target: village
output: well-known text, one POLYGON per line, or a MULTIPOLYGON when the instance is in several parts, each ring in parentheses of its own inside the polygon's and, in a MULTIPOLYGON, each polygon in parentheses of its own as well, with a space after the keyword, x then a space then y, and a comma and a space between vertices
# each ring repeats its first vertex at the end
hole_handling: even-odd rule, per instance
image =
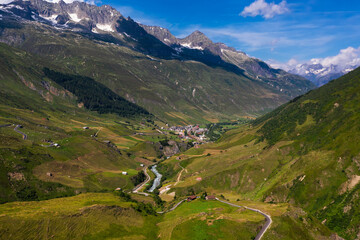
POLYGON ((208 141, 207 140, 206 134, 208 130, 207 128, 200 128, 199 125, 190 125, 186 126, 172 126, 166 130, 171 131, 172 131, 177 135, 178 135, 180 139, 187 140, 195 140, 196 142, 193 144, 196 145, 195 143, 199 143, 200 144, 208 141))

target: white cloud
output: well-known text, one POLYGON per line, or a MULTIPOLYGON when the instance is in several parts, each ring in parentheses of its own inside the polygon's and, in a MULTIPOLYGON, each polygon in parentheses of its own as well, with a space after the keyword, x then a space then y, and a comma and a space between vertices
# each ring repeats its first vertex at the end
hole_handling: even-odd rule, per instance
POLYGON ((288 61, 289 62, 283 63, 272 59, 267 61, 266 61, 270 66, 276 69, 282 69, 286 71, 292 70, 292 69, 296 68, 296 66, 300 64, 299 61, 293 58, 288 61))
POLYGON ((257 0, 245 8, 244 9, 240 14, 241 16, 245 17, 249 16, 254 17, 259 15, 267 19, 273 18, 274 16, 284 14, 290 11, 288 7, 287 8, 287 4, 286 0, 282 0, 282 2, 278 4, 273 3, 275 2, 269 3, 268 3, 264 0, 257 0))
POLYGON ((283 63, 273 60, 266 61, 274 68, 279 68, 288 71, 297 68, 304 64, 310 64, 308 65, 316 64, 320 64, 324 67, 331 67, 332 65, 336 66, 341 71, 346 70, 344 69, 360 66, 360 47, 358 48, 348 47, 348 48, 340 50, 339 54, 323 58, 314 58, 308 61, 299 61, 293 58, 288 61, 289 62, 283 63))
POLYGON ((328 67, 332 65, 337 65, 343 68, 349 66, 359 66, 360 64, 360 47, 358 48, 348 47, 348 48, 340 50, 339 54, 338 55, 324 58, 315 58, 310 60, 311 63, 315 64, 319 63, 325 67, 328 67))

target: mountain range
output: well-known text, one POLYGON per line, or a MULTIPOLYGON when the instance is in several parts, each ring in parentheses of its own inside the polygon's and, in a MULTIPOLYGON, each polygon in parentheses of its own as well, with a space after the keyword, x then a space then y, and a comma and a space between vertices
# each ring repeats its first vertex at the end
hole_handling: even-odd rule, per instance
POLYGON ((55 3, 39 0, 18 1, 5 5, 0 5, 0 41, 29 52, 48 61, 51 65, 45 67, 69 74, 77 74, 90 77, 110 88, 111 90, 130 101, 139 105, 155 115, 168 121, 187 123, 199 121, 204 122, 238 118, 245 116, 256 116, 270 110, 295 97, 302 94, 315 87, 310 81, 296 75, 272 68, 262 61, 250 57, 243 53, 220 43, 214 43, 198 30, 185 39, 176 39, 168 30, 158 27, 151 27, 140 25, 130 18, 126 18, 113 8, 106 5, 100 7, 81 2, 66 3, 62 1, 55 3))
POLYGON ((318 86, 322 86, 328 82, 348 73, 353 70, 360 66, 360 48, 349 47, 341 50, 338 54, 334 56, 330 56, 323 58, 314 58, 308 61, 304 62, 300 62, 295 59, 291 59, 286 63, 280 63, 273 61, 269 61, 270 65, 276 68, 281 68, 291 73, 299 75, 304 77, 310 80, 318 86))
POLYGON ((259 239, 259 235, 266 239, 313 240, 360 240, 360 110, 360 68, 350 71, 355 65, 346 68, 327 65, 319 62, 299 66, 299 72, 310 78, 345 69, 348 73, 316 89, 314 84, 302 77, 271 67, 262 61, 221 43, 215 43, 199 30, 184 38, 177 38, 166 28, 142 25, 109 6, 96 6, 81 2, 66 3, 62 1, 55 3, 39 0, 29 0, 0 5, 0 239, 232 239, 259 239), (156 182, 155 175, 161 184, 151 193, 146 191, 156 182), (149 171, 155 165, 157 170, 149 171))
POLYGON ((359 66, 357 65, 349 65, 343 66, 331 64, 330 66, 324 66, 320 63, 307 63, 303 64, 300 64, 293 68, 289 68, 288 71, 290 73, 296 74, 304 77, 312 81, 315 85, 320 86, 321 86, 327 83, 332 80, 336 79, 357 68, 359 66))
POLYGON ((271 86, 277 88, 282 92, 286 92, 287 94, 291 94, 290 89, 294 90, 294 88, 298 81, 301 81, 302 79, 292 74, 290 74, 280 69, 274 69, 270 67, 264 62, 258 59, 250 57, 245 53, 237 50, 222 43, 215 43, 209 39, 206 35, 199 31, 195 31, 185 38, 180 39, 171 34, 169 30, 161 27, 141 25, 148 33, 154 36, 167 45, 180 52, 188 51, 189 49, 198 50, 205 52, 209 52, 214 55, 220 57, 223 61, 234 65, 243 70, 245 75, 251 78, 265 82, 271 86))

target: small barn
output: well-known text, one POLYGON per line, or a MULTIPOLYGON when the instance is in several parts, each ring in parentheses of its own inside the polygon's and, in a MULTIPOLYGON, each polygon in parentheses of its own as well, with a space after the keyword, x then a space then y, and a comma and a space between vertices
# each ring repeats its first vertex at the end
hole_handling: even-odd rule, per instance
POLYGON ((213 195, 209 195, 208 197, 207 195, 205 199, 208 200, 216 200, 216 197, 213 195))
POLYGON ((193 196, 189 196, 187 199, 188 202, 195 200, 197 197, 196 195, 191 195, 193 196))

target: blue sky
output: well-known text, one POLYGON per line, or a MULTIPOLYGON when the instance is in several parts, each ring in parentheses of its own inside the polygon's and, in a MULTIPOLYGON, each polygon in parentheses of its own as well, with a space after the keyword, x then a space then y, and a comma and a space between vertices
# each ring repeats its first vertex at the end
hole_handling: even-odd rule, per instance
POLYGON ((360 48, 360 0, 286 0, 210 0, 204 1, 184 0, 180 1, 162 0, 102 0, 101 4, 108 4, 119 10, 123 15, 128 16, 144 24, 161 26, 167 28, 177 37, 184 37, 195 30, 201 30, 215 42, 219 41, 243 51, 252 56, 265 60, 274 60, 280 62, 286 62, 291 59, 295 59, 299 61, 305 61, 315 58, 321 58, 337 55, 341 49, 345 49, 349 47, 360 48))

